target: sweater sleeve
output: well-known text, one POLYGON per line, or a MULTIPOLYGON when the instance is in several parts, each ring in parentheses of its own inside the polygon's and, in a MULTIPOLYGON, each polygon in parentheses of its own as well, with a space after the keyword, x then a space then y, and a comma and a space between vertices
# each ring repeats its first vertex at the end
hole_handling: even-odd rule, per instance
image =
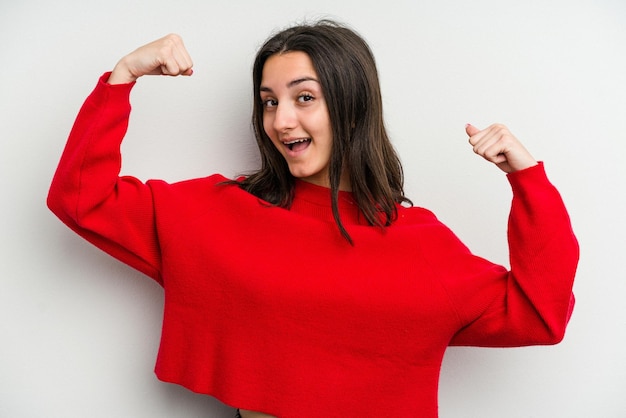
POLYGON ((160 254, 155 222, 152 194, 149 186, 132 177, 120 177, 121 162, 120 145, 126 132, 131 108, 129 98, 134 83, 119 85, 109 85, 106 81, 111 73, 106 73, 100 78, 96 87, 83 104, 72 129, 52 182, 47 199, 48 206, 57 217, 78 234, 108 253, 160 282, 160 254))
POLYGON ((452 338, 451 345, 466 345, 499 347, 544 344, 555 344, 561 341, 573 309, 574 301, 572 290, 579 254, 578 244, 571 227, 570 220, 559 193, 547 179, 543 164, 507 175, 513 191, 513 197, 508 226, 508 237, 511 271, 472 256, 473 261, 468 262, 469 255, 461 256, 473 268, 455 286, 451 286, 449 291, 460 318, 462 329, 452 338))

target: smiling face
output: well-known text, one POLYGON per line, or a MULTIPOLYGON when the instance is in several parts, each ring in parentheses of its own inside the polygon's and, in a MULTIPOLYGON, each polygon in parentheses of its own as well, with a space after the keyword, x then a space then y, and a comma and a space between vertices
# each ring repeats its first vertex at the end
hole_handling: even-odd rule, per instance
POLYGON ((263 127, 273 144, 285 159, 291 174, 295 177, 320 186, 329 187, 329 174, 328 169, 332 148, 333 136, 328 109, 323 95, 321 86, 311 60, 305 52, 292 51, 274 55, 267 59, 263 67, 260 89, 260 99, 263 105, 263 127))

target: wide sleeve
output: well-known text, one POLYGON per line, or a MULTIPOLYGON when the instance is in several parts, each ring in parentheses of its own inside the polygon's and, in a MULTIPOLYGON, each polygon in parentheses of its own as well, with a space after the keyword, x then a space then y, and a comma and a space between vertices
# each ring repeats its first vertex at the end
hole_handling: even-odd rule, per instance
POLYGON ((80 235, 108 253, 160 282, 160 255, 152 194, 149 186, 132 177, 120 177, 121 161, 120 146, 127 129, 131 107, 129 100, 130 92, 134 84, 110 85, 106 82, 110 73, 106 73, 100 79, 96 87, 83 104, 72 129, 53 179, 47 199, 48 208, 63 222, 80 235))
POLYGON ((543 164, 539 162, 537 166, 507 175, 513 191, 513 197, 508 226, 508 238, 510 257, 510 270, 497 266, 470 254, 461 245, 451 244, 462 249, 449 261, 449 265, 462 266, 464 272, 458 271, 447 283, 448 291, 459 316, 461 327, 451 341, 451 345, 464 345, 502 347, 547 344, 555 344, 561 341, 573 309, 574 301, 572 290, 579 254, 578 243, 574 235, 568 214, 558 191, 547 179, 543 164))

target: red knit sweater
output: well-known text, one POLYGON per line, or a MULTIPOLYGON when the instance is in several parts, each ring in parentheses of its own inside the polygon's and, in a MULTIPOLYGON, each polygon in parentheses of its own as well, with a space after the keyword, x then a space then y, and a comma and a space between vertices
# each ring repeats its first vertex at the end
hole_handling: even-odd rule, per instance
POLYGON ((141 182, 131 177, 118 177, 121 164, 120 145, 126 131, 130 111, 129 96, 132 85, 106 85, 106 74, 85 102, 73 128, 49 192, 48 206, 63 222, 95 245, 161 283, 165 292, 163 331, 155 370, 159 378, 217 398, 230 405, 286 417, 437 417, 437 383, 444 351, 448 345, 509 346, 558 343, 562 338, 573 307, 572 287, 579 250, 558 191, 547 181, 542 164, 508 176, 514 193, 509 225, 510 271, 474 255, 430 212, 421 208, 399 208, 399 220, 384 230, 366 225, 350 194, 341 192, 340 213, 355 246, 348 245, 333 220, 328 189, 298 181, 292 210, 270 206, 236 186, 219 184, 226 179, 218 175, 171 184, 160 181, 141 182))

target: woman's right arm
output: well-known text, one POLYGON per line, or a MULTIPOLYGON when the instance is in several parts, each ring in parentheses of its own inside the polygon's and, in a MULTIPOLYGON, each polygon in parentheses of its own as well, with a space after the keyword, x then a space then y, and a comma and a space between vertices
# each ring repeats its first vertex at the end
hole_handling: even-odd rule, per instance
POLYGON ((120 145, 127 129, 130 112, 129 95, 135 81, 141 76, 151 74, 178 75, 191 75, 191 61, 178 35, 168 35, 137 50, 121 59, 112 73, 104 75, 83 105, 74 124, 52 182, 47 201, 49 208, 68 226, 80 235, 108 253, 160 282, 160 253, 155 226, 152 193, 149 186, 132 177, 119 177, 121 165, 120 145))
POLYGON ((111 84, 124 84, 134 82, 140 77, 146 75, 166 75, 173 76, 184 75, 188 76, 192 75, 193 62, 180 37, 175 34, 171 34, 143 46, 122 58, 117 64, 112 72, 108 82, 111 84))

